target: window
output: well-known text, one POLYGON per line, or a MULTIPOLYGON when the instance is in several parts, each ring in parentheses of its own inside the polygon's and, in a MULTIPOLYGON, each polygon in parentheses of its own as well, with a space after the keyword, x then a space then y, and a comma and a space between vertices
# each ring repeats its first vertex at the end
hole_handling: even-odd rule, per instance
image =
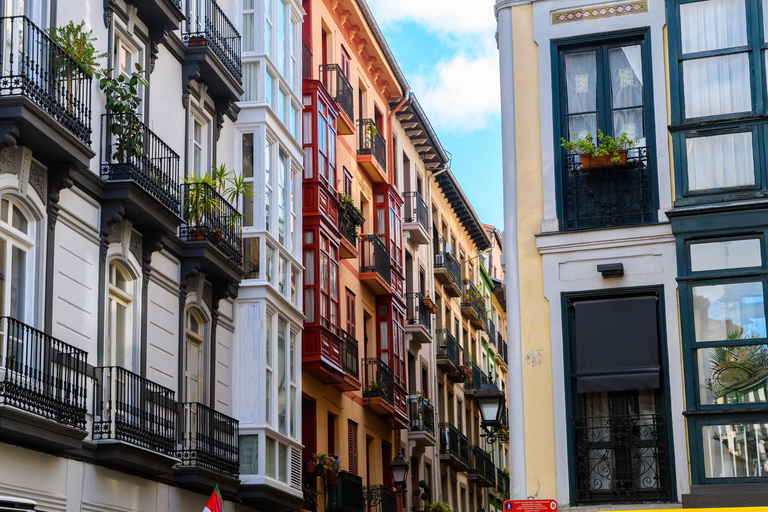
POLYGON ((291 254, 295 256, 296 228, 297 223, 299 203, 296 197, 296 191, 298 188, 297 182, 300 178, 300 173, 295 170, 291 170, 290 174, 289 191, 289 202, 291 215, 289 235, 290 245, 289 249, 291 254))
POLYGON ((265 323, 265 367, 266 371, 265 394, 265 420, 268 425, 273 425, 272 397, 273 391, 272 381, 274 364, 272 360, 274 351, 273 348, 274 343, 273 338, 273 332, 274 314, 267 312, 265 323))
POLYGON ((245 279, 260 279, 260 270, 259 266, 260 258, 260 237, 243 237, 243 244, 245 279))
POLYGON ((346 288, 346 310, 347 314, 346 319, 346 332, 352 336, 352 337, 356 337, 356 303, 355 305, 356 298, 354 293, 350 290, 346 288))
MULTIPOLYGON (((114 67, 116 76, 122 75, 128 78, 136 69, 136 64, 143 65, 143 58, 142 53, 136 45, 126 36, 122 32, 118 32, 115 38, 114 61, 114 67)), ((140 97, 144 97, 144 87, 140 85, 138 93, 140 97)))
POLYGON ((265 228, 267 232, 271 232, 272 208, 272 192, 273 188, 272 181, 272 166, 273 150, 274 144, 267 138, 265 149, 265 156, 264 169, 266 190, 265 195, 265 228))
POLYGON ((275 250, 271 245, 267 244, 266 253, 266 278, 269 283, 274 284, 273 276, 274 268, 274 254, 275 250))
MULTIPOLYGON (((274 60, 272 39, 273 37, 273 8, 275 0, 265 0, 265 29, 264 33, 265 41, 265 54, 274 60)), ((268 76, 268 82, 271 77, 268 76)))
POLYGON ((298 27, 298 22, 292 18, 290 20, 290 29, 286 43, 288 46, 288 52, 287 67, 285 77, 292 90, 298 92, 296 79, 299 75, 298 70, 298 61, 297 57, 299 32, 298 27))
POLYGON ((288 8, 286 4, 281 0, 276 0, 277 8, 277 47, 276 66, 284 77, 287 75, 286 70, 286 11, 288 8))
POLYGON ((209 122, 197 114, 192 114, 192 121, 191 145, 192 157, 192 173, 196 173, 200 175, 207 175, 211 167, 209 152, 209 145, 210 137, 209 122))
POLYGON ((275 109, 274 100, 274 85, 275 79, 270 71, 267 71, 266 75, 265 92, 265 99, 268 106, 274 110, 275 109))
POLYGON ((259 474, 258 466, 259 444, 259 435, 240 435, 239 441, 240 475, 255 475, 259 474))
POLYGON ((243 84, 244 93, 242 100, 245 102, 252 102, 259 101, 259 82, 260 62, 256 61, 256 62, 242 62, 243 84))
POLYGON ((351 59, 346 49, 342 44, 341 49, 341 71, 348 80, 350 77, 350 69, 351 59))
POLYGON ((358 474, 359 465, 358 450, 358 424, 352 420, 348 420, 348 456, 349 472, 356 475, 358 474))
POLYGON ((352 177, 348 170, 344 166, 343 171, 343 193, 345 196, 352 197, 352 177))
POLYGON ((330 244, 329 238, 325 235, 321 234, 319 273, 320 283, 320 317, 323 326, 337 333, 339 326, 339 304, 338 289, 339 285, 338 276, 338 247, 330 244))
POLYGON ((294 438, 296 437, 296 423, 295 419, 299 417, 299 411, 297 377, 300 371, 297 365, 298 361, 296 354, 298 333, 291 329, 290 336, 290 360, 289 364, 290 384, 290 408, 289 435, 294 438))
POLYGON ((134 303, 133 299, 134 287, 133 279, 124 266, 120 263, 114 261, 109 264, 109 284, 107 322, 107 345, 105 353, 105 365, 122 367, 130 371, 137 371, 139 363, 139 345, 134 343, 133 328, 134 303))
POLYGON ((28 317, 31 312, 30 301, 34 292, 32 276, 32 263, 35 259, 30 255, 34 248, 35 225, 29 216, 24 213, 25 209, 13 199, 4 197, 0 202, 0 315, 8 315, 22 322, 29 321, 28 317))
POLYGON ((205 360, 206 356, 204 343, 205 337, 205 325, 201 315, 196 310, 188 309, 186 317, 185 339, 186 343, 185 362, 185 401, 189 402, 207 404, 205 360))
POLYGON ((287 196, 290 190, 290 182, 292 175, 288 156, 281 150, 279 153, 279 163, 277 181, 278 179, 278 240, 281 245, 286 246, 286 204, 289 199, 287 196))
POLYGON ((288 325, 284 317, 278 316, 277 326, 277 388, 278 424, 278 433, 288 436, 288 412, 289 408, 288 399, 288 343, 288 325))
MULTIPOLYGON (((241 142, 242 170, 242 175, 246 187, 252 191, 255 191, 254 171, 255 152, 254 139, 254 133, 247 133, 242 135, 241 142)), ((243 215, 242 222, 243 227, 254 227, 254 202, 255 198, 250 198, 243 196, 241 197, 242 205, 234 205, 239 208, 243 215)))
POLYGON ((315 322, 315 294, 316 290, 315 271, 315 262, 314 231, 304 231, 304 313, 307 319, 307 324, 315 322))
POLYGON ((255 12, 255 0, 243 0, 242 9, 242 52, 252 52, 255 50, 254 45, 254 34, 255 12))

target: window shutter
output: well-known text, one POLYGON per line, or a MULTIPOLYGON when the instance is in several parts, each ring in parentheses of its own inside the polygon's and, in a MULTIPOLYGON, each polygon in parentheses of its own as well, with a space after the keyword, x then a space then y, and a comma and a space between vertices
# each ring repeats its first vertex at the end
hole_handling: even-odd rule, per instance
POLYGON ((348 419, 348 427, 349 449, 348 447, 349 472, 356 475, 358 474, 358 424, 348 419))

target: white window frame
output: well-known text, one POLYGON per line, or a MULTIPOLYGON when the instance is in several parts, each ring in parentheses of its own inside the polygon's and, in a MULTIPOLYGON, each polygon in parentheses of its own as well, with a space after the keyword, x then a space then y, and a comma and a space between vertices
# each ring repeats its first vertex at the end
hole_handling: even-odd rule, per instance
POLYGON ((193 172, 198 171, 202 175, 210 175, 212 164, 212 140, 213 136, 211 119, 198 108, 190 108, 189 133, 189 138, 190 158, 191 164, 189 167, 193 172), (195 152, 199 147, 202 157, 200 164, 200 169, 196 169, 195 158, 195 152), (195 125, 197 122, 201 127, 202 140, 198 142, 195 138, 195 125))
POLYGON ((104 365, 122 367, 129 371, 136 373, 141 358, 140 345, 137 341, 137 330, 136 325, 138 297, 137 283, 140 279, 135 276, 126 262, 113 257, 107 264, 107 282, 108 298, 106 306, 105 338, 104 365), (123 353, 124 364, 120 366, 117 352, 116 339, 117 322, 110 320, 117 317, 117 305, 122 305, 125 309, 125 331, 123 353), (119 288, 113 281, 119 270, 126 278, 126 290, 119 288))
POLYGON ((185 311, 185 343, 184 366, 184 402, 192 402, 189 392, 189 373, 190 369, 189 352, 190 343, 198 345, 201 354, 199 363, 200 379, 200 390, 197 402, 204 405, 208 405, 209 372, 208 371, 209 366, 208 336, 208 323, 204 314, 199 310, 193 307, 188 307, 185 311), (199 328, 196 332, 190 329, 190 316, 196 317, 199 328))
POLYGON ((11 316, 11 289, 13 269, 13 247, 20 249, 25 252, 24 274, 25 278, 23 293, 24 299, 22 306, 22 313, 17 320, 28 324, 35 318, 36 304, 34 298, 36 294, 38 273, 36 263, 37 259, 36 250, 36 243, 38 226, 35 217, 22 201, 10 195, 2 195, 0 200, 8 202, 8 221, 3 221, 0 217, 0 235, 4 240, 6 245, 4 258, 6 262, 6 278, 3 284, 3 308, 0 315, 11 316), (27 233, 13 227, 14 206, 18 208, 20 213, 24 216, 27 223, 27 233))

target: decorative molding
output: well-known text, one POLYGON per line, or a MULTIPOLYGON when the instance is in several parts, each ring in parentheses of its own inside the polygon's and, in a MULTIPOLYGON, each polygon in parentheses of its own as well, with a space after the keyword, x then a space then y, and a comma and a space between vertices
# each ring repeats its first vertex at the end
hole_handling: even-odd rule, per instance
POLYGON ((117 230, 117 235, 119 238, 119 242, 121 246, 121 256, 123 260, 127 260, 130 253, 131 253, 133 233, 132 222, 125 218, 117 230))
POLYGON ((150 277, 152 270, 151 266, 152 256, 153 252, 161 251, 166 247, 161 233, 148 233, 140 237, 138 247, 141 254, 136 256, 141 261, 143 282, 142 282, 144 289, 148 288, 150 277))
POLYGON ((168 39, 168 31, 164 28, 151 27, 150 30, 149 40, 150 60, 150 74, 154 71, 157 58, 159 54, 159 47, 161 43, 165 45, 168 39))
POLYGON ((127 26, 127 30, 130 34, 134 35, 135 29, 135 25, 138 18, 138 8, 134 5, 129 4, 125 7, 127 7, 127 13, 128 17, 127 26))
MULTIPOLYGON (((29 178, 29 183, 42 200, 47 202, 47 178, 46 169, 42 166, 36 163, 32 162, 29 178)), ((70 186, 72 186, 72 180, 68 179, 70 186)))
POLYGON ((200 71, 196 62, 185 62, 182 67, 182 104, 185 109, 188 107, 191 81, 200 79, 200 71))
POLYGON ((103 18, 105 28, 109 28, 111 26, 114 12, 115 8, 115 0, 104 0, 103 5, 103 11, 104 9, 103 18))
POLYGON ((648 4, 647 0, 636 0, 632 1, 618 2, 558 10, 550 12, 552 16, 551 21, 552 25, 567 23, 575 21, 598 19, 623 15, 648 12, 648 4))
POLYGON ((27 190, 29 182, 32 160, 32 152, 29 148, 21 146, 17 148, 19 190, 20 194, 26 197, 27 195, 27 190))

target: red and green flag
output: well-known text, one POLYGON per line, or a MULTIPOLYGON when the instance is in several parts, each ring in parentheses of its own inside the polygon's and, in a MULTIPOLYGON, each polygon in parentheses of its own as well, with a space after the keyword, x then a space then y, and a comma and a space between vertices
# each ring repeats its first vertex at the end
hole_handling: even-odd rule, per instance
POLYGON ((204 512, 223 512, 223 501, 220 493, 217 484, 203 511, 204 512))

